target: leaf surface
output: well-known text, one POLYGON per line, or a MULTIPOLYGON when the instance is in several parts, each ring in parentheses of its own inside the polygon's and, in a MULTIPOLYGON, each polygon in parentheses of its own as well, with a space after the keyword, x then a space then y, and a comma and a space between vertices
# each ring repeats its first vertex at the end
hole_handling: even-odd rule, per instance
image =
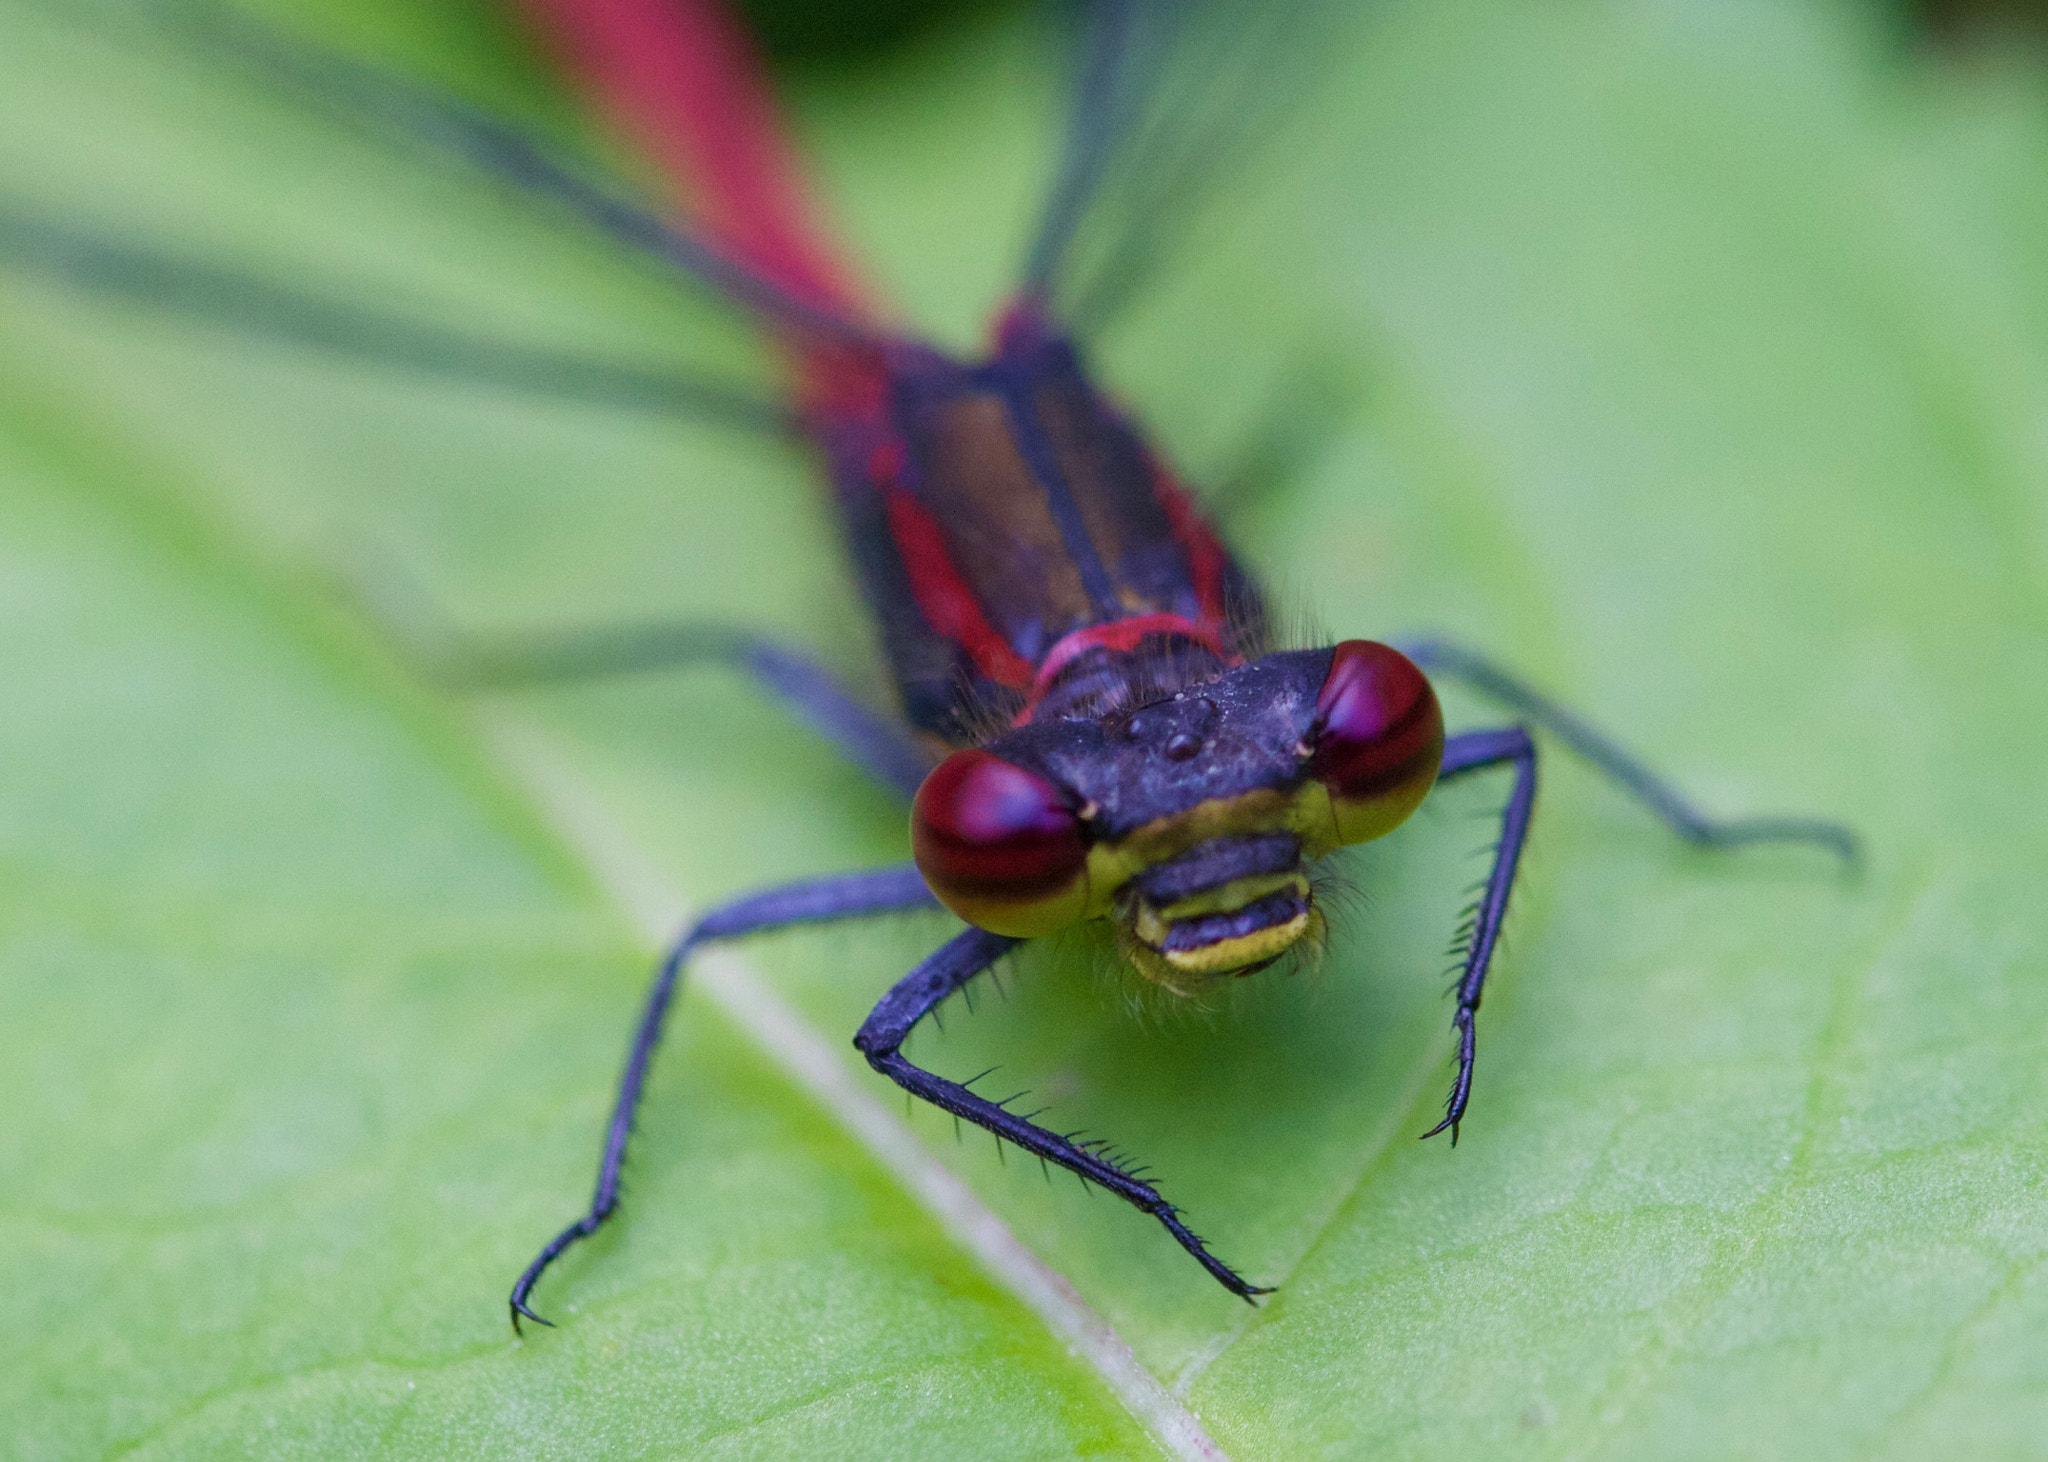
MULTIPOLYGON (((913 1112, 911 1130, 1103 1317, 1234 1458, 2033 1456, 2048 1424, 2042 876, 2048 591, 2048 96, 2020 63, 1943 70, 1846 8, 1695 1, 1540 7, 1462 0, 1389 7, 1338 57, 1278 164, 1231 183, 1178 272, 1101 350, 1102 371, 1198 480, 1221 483, 1279 423, 1289 471, 1232 499, 1229 531, 1312 622, 1348 634, 1435 628, 1487 646, 1638 746, 1714 808, 1839 814, 1870 840, 1860 880, 1798 851, 1692 854, 1580 767, 1549 759, 1530 874, 1482 1020, 1480 1084, 1462 1145, 1419 1144, 1449 1076, 1441 956, 1502 787, 1451 788, 1409 829, 1344 861, 1341 931, 1318 972, 1249 982, 1198 1015, 1134 1001, 1084 941, 1033 952, 911 1050, 958 1077, 987 1067, 1147 1161, 1223 1254, 1281 1292, 1255 1312, 1214 1290, 1145 1219, 913 1112)), ((643 1120, 624 1219, 550 1277, 539 1298, 562 1328, 513 1344, 500 1304, 513 1273, 580 1203, 647 951, 622 912, 642 877, 678 908, 771 880, 903 857, 902 810, 723 678, 677 676, 454 702, 416 684, 333 582, 387 575, 466 625, 511 628, 704 613, 775 627, 872 680, 866 635, 804 454, 723 431, 392 372, 71 292, 17 269, 0 294, 0 854, 3 1242, 16 1315, 0 1341, 0 1449, 22 1456, 1151 1456, 1160 1443, 809 1094, 782 1051, 686 996, 643 1120)), ((0 12, 0 190, 6 200, 491 335, 761 375, 755 346, 648 270, 488 187, 388 151, 199 62, 13 3, 0 12)), ((1001 17, 965 24, 862 71, 794 78, 797 126, 835 212, 905 317, 963 347, 1001 294, 1052 139, 1059 68, 1040 27, 1001 17)), ((564 132, 569 112, 528 58, 471 10, 330 4, 319 24, 564 132)), ((865 1083, 845 1036, 946 924, 917 918, 764 942, 746 958, 865 1083)))

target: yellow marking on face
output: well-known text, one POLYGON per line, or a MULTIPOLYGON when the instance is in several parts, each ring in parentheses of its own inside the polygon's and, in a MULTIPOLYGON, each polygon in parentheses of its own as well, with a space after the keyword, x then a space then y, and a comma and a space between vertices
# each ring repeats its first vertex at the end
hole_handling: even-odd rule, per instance
POLYGON ((1213 799, 1139 827, 1115 841, 1099 841, 1090 849, 1088 863, 1090 902, 1087 917, 1109 916, 1126 884, 1137 874, 1215 838, 1278 831, 1293 832, 1301 841, 1304 862, 1321 857, 1339 847, 1337 820, 1326 788, 1310 779, 1292 790, 1259 789, 1230 798, 1213 799))
POLYGON ((1098 842, 1090 849, 1086 871, 1088 919, 1118 915, 1119 945, 1126 958, 1148 980, 1174 993, 1188 996, 1214 976, 1233 973, 1268 961, 1308 937, 1310 947, 1318 945, 1326 922, 1314 904, 1286 922, 1190 950, 1169 953, 1160 948, 1175 921, 1241 907, 1292 885, 1307 899, 1310 885, 1300 871, 1248 877, 1158 910, 1125 892, 1135 875, 1215 838, 1284 831, 1300 839, 1302 862, 1315 861, 1343 845, 1390 832, 1421 798, 1411 790, 1366 820, 1352 807, 1344 818, 1323 783, 1309 778, 1292 789, 1261 789, 1205 802, 1134 829, 1119 840, 1098 842))
POLYGON ((1161 951, 1158 956, 1179 975, 1194 977, 1206 977, 1233 972, 1275 957, 1293 945, 1309 928, 1309 912, 1305 909, 1284 924, 1273 925, 1240 937, 1224 940, 1189 951, 1161 951))
POLYGON ((1142 897, 1136 898, 1132 930, 1141 940, 1156 947, 1162 944, 1173 923, 1211 913, 1235 911, 1282 889, 1292 889, 1305 899, 1310 892, 1307 877, 1297 870, 1245 877, 1162 907, 1156 907, 1142 897))

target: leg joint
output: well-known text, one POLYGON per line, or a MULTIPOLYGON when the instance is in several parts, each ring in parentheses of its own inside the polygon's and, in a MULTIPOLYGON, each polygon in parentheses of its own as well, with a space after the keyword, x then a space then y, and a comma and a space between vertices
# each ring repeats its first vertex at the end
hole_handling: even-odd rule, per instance
POLYGON ((901 1064, 900 1051, 901 1037, 891 1032, 870 1029, 864 1026, 853 1038, 852 1044, 865 1058, 873 1069, 886 1075, 893 1075, 893 1068, 901 1064))

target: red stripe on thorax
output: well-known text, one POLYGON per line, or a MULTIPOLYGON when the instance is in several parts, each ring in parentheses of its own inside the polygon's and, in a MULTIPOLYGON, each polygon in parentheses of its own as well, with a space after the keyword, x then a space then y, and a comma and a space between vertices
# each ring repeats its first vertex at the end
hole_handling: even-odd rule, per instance
POLYGON ((1186 491, 1148 454, 1155 498, 1165 514, 1174 537, 1184 553, 1203 623, 1219 635, 1225 622, 1225 571, 1228 560, 1226 551, 1186 491))
POLYGON ((908 489, 892 482, 881 487, 890 532, 910 582, 912 598, 927 624, 938 634, 964 647, 982 677, 1020 690, 1032 684, 1033 668, 989 622, 978 599, 955 564, 938 520, 908 489))

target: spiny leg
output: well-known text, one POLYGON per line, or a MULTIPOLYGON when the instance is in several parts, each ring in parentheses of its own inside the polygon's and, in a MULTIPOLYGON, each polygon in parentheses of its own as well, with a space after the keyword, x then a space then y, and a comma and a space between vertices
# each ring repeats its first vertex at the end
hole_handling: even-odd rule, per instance
POLYGON ((1501 820, 1501 834, 1464 955, 1454 1026, 1459 1036, 1458 1069, 1444 1118, 1422 1137, 1429 1138, 1449 1128, 1455 1146, 1459 1125, 1469 1103, 1476 1054, 1475 1022, 1490 964, 1496 949, 1529 825, 1536 791, 1536 748, 1524 728, 1511 728, 1463 733, 1446 740, 1439 782, 1491 766, 1511 764, 1516 768, 1515 782, 1501 820))
POLYGON ((910 1063, 899 1050, 915 1025, 953 992, 961 989, 1021 941, 971 928, 948 942, 904 977, 877 1004, 853 1042, 874 1068, 910 1093, 1099 1186, 1159 1220, 1180 1245, 1223 1286, 1246 1300, 1271 1291, 1248 1282, 1215 1256, 1180 1219, 1178 1209, 1128 1169, 1102 1155, 1100 1143, 1078 1141, 1046 1129, 957 1083, 941 1078, 910 1063))
POLYGON ((1596 728, 1482 655, 1439 640, 1400 641, 1398 647, 1427 672, 1457 679, 1515 711, 1530 723, 1550 733, 1637 799, 1679 836, 1695 846, 1718 849, 1773 842, 1803 842, 1823 847, 1853 866, 1860 857, 1860 843, 1852 829, 1820 819, 1773 817, 1714 819, 1700 812, 1669 782, 1596 728))
POLYGON ((553 1238, 519 1276, 508 1300, 515 1332, 524 1317, 548 1325, 526 1302, 548 1266, 577 1242, 595 1233, 617 1208, 623 1164, 646 1079, 681 972, 690 955, 708 943, 800 924, 866 917, 886 912, 937 906, 914 864, 804 881, 744 896, 699 918, 661 961, 643 1004, 607 1127, 596 1186, 587 1211, 553 1238))

